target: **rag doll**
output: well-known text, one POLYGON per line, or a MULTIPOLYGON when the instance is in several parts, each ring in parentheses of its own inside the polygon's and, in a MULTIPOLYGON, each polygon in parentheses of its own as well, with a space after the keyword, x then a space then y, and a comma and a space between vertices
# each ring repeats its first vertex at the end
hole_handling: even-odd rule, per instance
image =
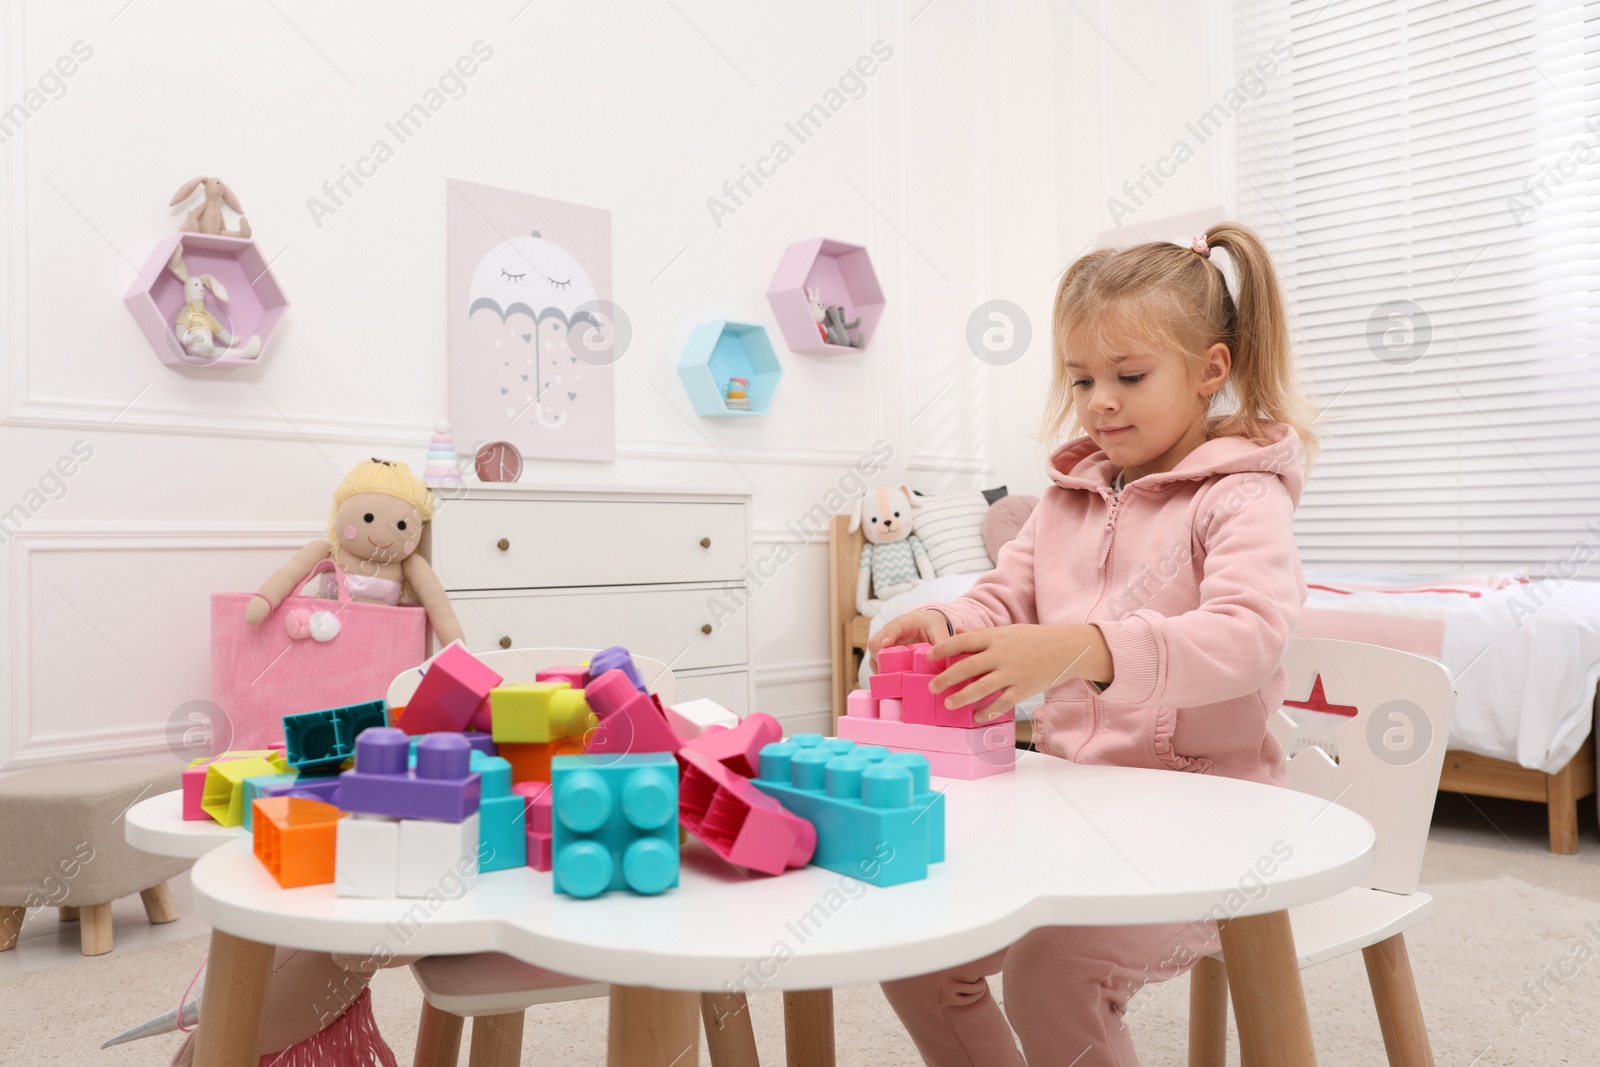
POLYGON ((868 491, 859 502, 849 527, 850 533, 862 528, 867 543, 863 545, 856 589, 857 612, 864 615, 869 612, 869 599, 884 599, 912 589, 920 580, 934 577, 934 568, 923 544, 913 533, 913 508, 918 506, 908 487, 902 484, 896 487, 881 487, 868 491))
MULTIPOLYGON (((462 631, 444 589, 425 558, 415 553, 426 522, 431 519, 435 505, 432 493, 408 465, 395 461, 372 459, 357 464, 336 489, 326 538, 311 542, 263 583, 247 604, 245 618, 251 624, 259 624, 284 599, 305 582, 316 563, 330 558, 344 571, 347 589, 352 600, 392 605, 421 604, 442 647, 462 638, 462 631)), ((337 578, 326 572, 308 594, 337 597, 337 578)), ((311 637, 319 637, 315 617, 308 622, 311 637)), ((298 620, 285 620, 292 635, 298 620)))

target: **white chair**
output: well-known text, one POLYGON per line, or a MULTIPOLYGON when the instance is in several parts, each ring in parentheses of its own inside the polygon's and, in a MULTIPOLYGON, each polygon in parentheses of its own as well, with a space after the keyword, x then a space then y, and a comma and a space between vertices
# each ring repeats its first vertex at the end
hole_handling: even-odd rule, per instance
MULTIPOLYGON (((424 997, 414 1060, 415 1067, 453 1067, 457 1063, 464 1018, 473 1018, 469 1060, 470 1067, 514 1067, 520 1060, 524 1012, 533 1005, 608 996, 609 986, 546 970, 495 952, 422 958, 410 966, 424 997)), ((548 667, 577 664, 589 659, 597 650, 572 648, 522 648, 474 654, 507 682, 535 681, 537 672, 548 667)), ((647 686, 666 704, 672 701, 676 692, 672 672, 664 662, 643 656, 632 657, 647 686)), ((421 668, 405 671, 390 684, 387 697, 391 706, 405 705, 421 681, 421 668)))
MULTIPOLYGON (((1314 904, 1288 909, 1300 969, 1361 949, 1391 1067, 1433 1067, 1434 1063, 1402 933, 1430 915, 1434 901, 1416 888, 1456 698, 1449 671, 1436 660, 1371 644, 1327 639, 1292 639, 1286 651, 1287 703, 1314 703, 1320 712, 1302 716, 1303 721, 1342 722, 1323 742, 1337 761, 1315 742, 1288 761, 1291 787, 1356 811, 1374 826, 1377 838, 1376 866, 1364 884, 1314 904)), ((1228 975, 1219 956, 1202 959, 1191 972, 1189 1067, 1221 1067, 1225 1063, 1228 975)), ((1305 738, 1307 731, 1280 708, 1270 725, 1278 739, 1305 738)))

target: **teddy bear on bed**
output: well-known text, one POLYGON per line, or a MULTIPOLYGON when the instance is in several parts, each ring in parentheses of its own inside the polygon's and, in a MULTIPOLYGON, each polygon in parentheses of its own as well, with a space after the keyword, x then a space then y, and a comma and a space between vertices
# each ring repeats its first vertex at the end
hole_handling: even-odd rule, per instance
POLYGON ((862 549, 856 591, 856 606, 859 614, 868 614, 870 599, 881 600, 911 590, 920 580, 935 577, 931 560, 921 541, 913 532, 913 509, 919 506, 908 487, 903 485, 870 489, 858 502, 849 527, 851 533, 862 529, 867 542, 862 549))

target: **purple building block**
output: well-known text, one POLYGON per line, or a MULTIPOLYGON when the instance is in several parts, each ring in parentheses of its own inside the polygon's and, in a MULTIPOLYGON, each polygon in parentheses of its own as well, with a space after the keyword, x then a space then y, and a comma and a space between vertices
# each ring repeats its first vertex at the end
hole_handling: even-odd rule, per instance
POLYGON ((303 775, 295 781, 268 787, 262 791, 262 797, 269 797, 293 795, 308 796, 339 807, 340 776, 311 777, 303 775))
POLYGON ((621 646, 612 646, 593 654, 588 669, 589 680, 596 679, 608 671, 614 669, 621 670, 633 686, 641 693, 648 693, 648 689, 636 665, 627 649, 621 646))
POLYGON ((497 750, 490 733, 473 730, 463 732, 462 736, 466 739, 471 747, 489 756, 498 756, 497 750))
POLYGON ((442 733, 428 734, 418 744, 415 770, 407 772, 411 739, 402 729, 388 727, 367 729, 357 739, 355 768, 340 775, 339 806, 347 812, 460 823, 479 811, 481 788, 480 776, 469 771, 472 745, 462 734, 442 733))

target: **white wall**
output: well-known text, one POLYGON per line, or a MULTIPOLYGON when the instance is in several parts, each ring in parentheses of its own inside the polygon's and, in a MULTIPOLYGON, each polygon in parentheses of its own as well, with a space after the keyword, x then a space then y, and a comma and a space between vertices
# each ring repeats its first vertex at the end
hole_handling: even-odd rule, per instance
MULTIPOLYGON (((784 529, 880 439, 895 448, 889 478, 932 492, 997 484, 1038 492, 1041 445, 1031 439, 1048 370, 1048 304, 1058 272, 1109 219, 1104 197, 1166 138, 1208 78, 1206 12, 1171 2, 1130 11, 1094 4, 824 0, 806 11, 684 0, 596 5, 513 1, 453 10, 432 3, 238 5, 0 0, 4 101, 9 108, 80 40, 94 51, 4 146, 5 259, 0 513, 22 501, 33 514, 2 546, 0 769, 60 759, 163 753, 173 710, 208 693, 208 593, 251 588, 296 545, 317 534, 338 477, 358 458, 379 453, 419 463, 446 386, 444 299, 445 177, 458 177, 609 208, 613 213, 616 297, 635 323, 633 347, 617 368, 618 458, 614 465, 532 463, 525 479, 565 483, 753 486, 758 558, 793 536, 784 529), (184 179, 220 173, 236 190, 293 306, 262 367, 241 371, 172 370, 155 360, 120 301, 139 264, 180 216, 165 203, 184 179), (890 304, 869 352, 839 360, 781 354, 786 373, 769 416, 727 425, 693 416, 673 368, 693 324, 720 316, 772 324, 763 291, 784 245, 817 234, 869 245, 890 304), (881 39, 894 53, 824 128, 719 227, 705 205, 881 39), (333 215, 316 224, 306 206, 479 40, 494 50, 464 87, 333 215), (965 348, 964 323, 977 303, 999 296, 1020 303, 1034 320, 1033 350, 1011 367, 986 367, 965 348), (78 441, 93 454, 47 496, 27 494, 78 441)), ((827 708, 826 557, 820 540, 804 547, 752 601, 758 707, 816 726, 827 708)), ((1146 211, 1181 210, 1218 200, 1212 168, 1198 161, 1146 211)))

